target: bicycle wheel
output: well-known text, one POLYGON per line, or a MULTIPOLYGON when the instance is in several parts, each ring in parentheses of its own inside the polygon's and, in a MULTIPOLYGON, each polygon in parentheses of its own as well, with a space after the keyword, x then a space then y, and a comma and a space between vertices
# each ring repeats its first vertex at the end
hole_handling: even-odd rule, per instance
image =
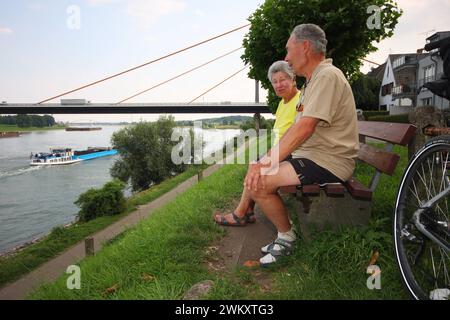
POLYGON ((450 242, 449 211, 448 203, 450 180, 450 136, 440 136, 429 140, 414 156, 410 162, 402 178, 397 196, 394 214, 393 229, 393 234, 397 260, 403 280, 411 295, 416 299, 449 299, 450 293, 450 278, 449 273, 450 269, 449 246, 450 242))

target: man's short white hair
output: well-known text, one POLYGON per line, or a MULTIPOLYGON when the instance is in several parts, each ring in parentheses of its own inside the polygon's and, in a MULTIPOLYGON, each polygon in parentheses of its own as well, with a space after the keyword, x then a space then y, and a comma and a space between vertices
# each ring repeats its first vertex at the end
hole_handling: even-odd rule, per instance
POLYGON ((325 32, 318 26, 314 24, 302 24, 295 27, 291 34, 297 42, 307 40, 311 43, 316 53, 321 53, 326 54, 326 48, 328 41, 327 41, 325 32))
POLYGON ((282 72, 286 74, 290 79, 294 80, 295 76, 294 72, 286 61, 284 61, 280 60, 273 63, 270 67, 268 71, 268 78, 271 83, 272 81, 273 74, 274 74, 278 72, 282 72))

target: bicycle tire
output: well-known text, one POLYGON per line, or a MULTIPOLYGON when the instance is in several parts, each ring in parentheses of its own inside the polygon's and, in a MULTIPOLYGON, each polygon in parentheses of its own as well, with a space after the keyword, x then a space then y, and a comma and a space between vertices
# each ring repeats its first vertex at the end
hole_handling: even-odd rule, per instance
MULTIPOLYGON (((420 204, 426 202, 440 192, 435 189, 444 190, 449 186, 450 148, 450 135, 433 137, 419 150, 415 154, 410 161, 404 173, 397 193, 393 221, 393 235, 396 259, 399 267, 403 282, 414 299, 421 300, 430 299, 430 293, 436 289, 450 289, 450 282, 448 272, 450 268, 450 259, 443 249, 421 233, 412 222, 412 216, 415 210, 421 208, 420 204), (443 274, 436 273, 434 253, 441 253, 441 259, 439 267, 443 266, 443 274), (442 184, 436 189, 440 178, 442 184), (429 176, 424 172, 429 169, 429 176), (441 170, 442 177, 437 176, 441 170), (426 254, 429 249, 430 257, 426 254), (422 256, 425 251, 425 257, 422 256)), ((443 219, 448 222, 448 196, 441 197, 435 208, 431 209, 428 215, 432 217, 434 223, 443 219)), ((435 232, 442 232, 440 228, 435 232)), ((443 237, 446 237, 445 230, 443 237)), ((429 223, 433 226, 437 225, 429 223)))

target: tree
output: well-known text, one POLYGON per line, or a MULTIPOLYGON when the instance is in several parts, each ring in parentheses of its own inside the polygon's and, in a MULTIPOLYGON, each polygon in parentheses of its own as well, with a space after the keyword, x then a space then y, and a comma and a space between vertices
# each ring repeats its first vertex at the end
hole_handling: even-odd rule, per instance
POLYGON ((17 115, 16 120, 17 126, 20 127, 30 127, 31 125, 31 120, 29 116, 25 114, 19 114, 21 115, 17 115))
MULTIPOLYGON (((272 129, 275 121, 274 119, 266 119, 262 116, 260 116, 260 129, 265 129, 269 130, 272 129)), ((249 129, 256 129, 255 119, 251 119, 244 122, 240 125, 240 129, 244 130, 245 131, 249 129)))
POLYGON ((46 126, 46 124, 44 118, 40 116, 36 115, 32 115, 28 117, 30 117, 31 125, 31 126, 36 127, 42 127, 46 126))
POLYGON ((16 116, 1 116, 0 119, 0 123, 2 124, 11 125, 15 125, 17 124, 16 120, 16 116))
POLYGON ((172 161, 171 156, 172 148, 178 144, 178 142, 171 141, 172 132, 176 125, 173 116, 161 117, 157 122, 153 123, 141 122, 131 127, 126 128, 114 133, 111 140, 114 148, 118 150, 121 158, 115 162, 110 171, 112 176, 126 182, 130 181, 133 191, 148 189, 153 184, 158 183, 175 173, 183 172, 187 168, 185 164, 176 165, 172 161))
POLYGON ((55 118, 49 115, 44 115, 43 117, 45 126, 50 127, 54 126, 56 123, 55 119, 53 119, 55 118))
MULTIPOLYGON (((244 38, 243 44, 245 51, 241 58, 246 64, 250 64, 249 77, 260 81, 262 86, 269 91, 268 104, 271 111, 275 114, 279 98, 276 97, 270 82, 267 78, 267 70, 275 60, 284 60, 286 53, 285 46, 290 34, 295 26, 304 23, 313 23, 319 25, 326 33, 328 41, 327 52, 328 57, 332 58, 334 64, 344 72, 349 79, 358 74, 359 69, 362 64, 361 59, 371 52, 375 51, 374 41, 378 42, 393 35, 393 31, 402 13, 393 0, 266 0, 249 18, 251 25, 249 32, 244 38), (380 25, 374 28, 368 28, 368 22, 376 12, 367 13, 370 6, 376 6, 380 8, 380 25)), ((302 85, 304 79, 298 79, 298 86, 302 85)))
POLYGON ((351 85, 353 93, 355 99, 356 107, 363 110, 378 110, 379 106, 379 94, 381 83, 378 79, 367 75, 361 74, 351 85))
POLYGON ((41 116, 37 115, 32 115, 20 114, 22 115, 12 116, 0 117, 0 123, 14 125, 21 127, 50 127, 56 124, 55 120, 52 116, 48 115, 41 116))

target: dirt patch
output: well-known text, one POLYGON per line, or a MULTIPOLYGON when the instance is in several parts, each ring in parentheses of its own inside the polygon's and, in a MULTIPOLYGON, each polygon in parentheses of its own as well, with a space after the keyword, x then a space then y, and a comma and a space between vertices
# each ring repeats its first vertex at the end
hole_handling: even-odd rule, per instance
MULTIPOLYGON (((224 276, 229 276, 236 270, 236 266, 244 268, 241 272, 248 272, 251 277, 253 282, 259 286, 262 294, 272 289, 272 283, 271 274, 263 270, 258 266, 248 268, 243 265, 248 261, 258 262, 262 256, 261 247, 269 243, 275 239, 276 235, 276 230, 272 223, 257 209, 255 210, 256 222, 242 227, 223 227, 226 233, 226 235, 215 241, 207 248, 205 256, 206 256, 205 262, 209 271, 224 276)), ((228 210, 221 211, 228 213, 237 206, 237 202, 228 210)))

